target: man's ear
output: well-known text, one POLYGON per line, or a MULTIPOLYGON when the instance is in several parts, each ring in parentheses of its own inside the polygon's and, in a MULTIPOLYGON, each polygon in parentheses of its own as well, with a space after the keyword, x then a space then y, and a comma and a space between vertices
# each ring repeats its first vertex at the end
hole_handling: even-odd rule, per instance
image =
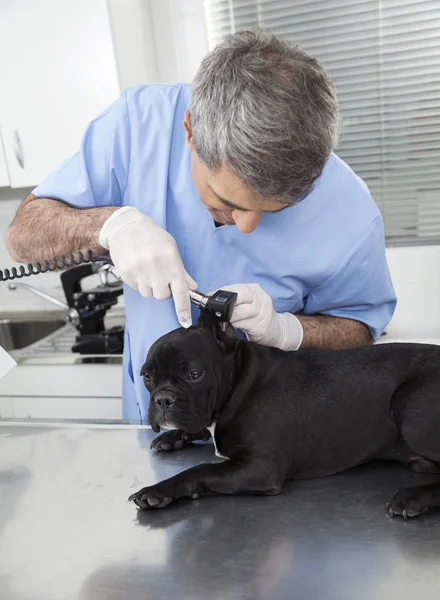
POLYGON ((207 313, 202 311, 197 323, 197 328, 208 330, 214 337, 223 353, 229 352, 234 350, 239 340, 239 338, 234 328, 231 323, 220 323, 207 313))
POLYGON ((191 152, 194 150, 194 141, 191 130, 191 120, 190 111, 187 110, 184 119, 183 124, 185 131, 186 140, 188 147, 191 152))

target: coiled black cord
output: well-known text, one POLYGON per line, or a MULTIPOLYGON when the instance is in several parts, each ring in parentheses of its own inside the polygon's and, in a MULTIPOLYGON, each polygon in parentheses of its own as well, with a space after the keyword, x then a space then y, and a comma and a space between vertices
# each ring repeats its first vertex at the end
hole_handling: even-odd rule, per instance
POLYGON ((68 257, 64 256, 50 260, 44 260, 42 265, 40 262, 33 264, 29 264, 25 267, 21 265, 19 268, 13 267, 10 269, 0 270, 0 281, 8 281, 28 277, 42 273, 51 272, 93 262, 110 262, 109 256, 94 256, 93 251, 89 250, 85 253, 79 251, 75 254, 71 253, 68 257))

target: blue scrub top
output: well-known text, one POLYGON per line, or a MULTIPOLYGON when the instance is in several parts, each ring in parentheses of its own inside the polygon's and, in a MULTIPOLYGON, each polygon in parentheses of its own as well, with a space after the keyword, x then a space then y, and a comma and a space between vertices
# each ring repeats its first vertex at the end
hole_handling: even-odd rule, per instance
MULTIPOLYGON (((133 205, 152 218, 172 235, 176 241, 185 267, 204 293, 234 283, 258 283, 271 295, 276 311, 306 314, 318 313, 354 319, 365 323, 376 339, 388 323, 394 311, 396 300, 385 256, 383 224, 379 211, 363 181, 336 154, 331 156, 315 188, 301 203, 276 214, 264 214, 256 230, 250 234, 242 234, 233 226, 217 227, 199 198, 192 179, 190 163, 191 154, 186 144, 183 119, 190 102, 190 85, 140 85, 125 90, 119 99, 89 125, 78 152, 62 164, 33 192, 37 197, 59 199, 79 207, 113 206, 133 205)), ((150 346, 157 338, 179 326, 172 301, 161 301, 144 297, 125 285, 126 325, 123 378, 123 417, 132 421, 147 422, 149 396, 140 376, 140 370, 150 346)), ((193 306, 193 319, 197 319, 197 311, 193 306)))

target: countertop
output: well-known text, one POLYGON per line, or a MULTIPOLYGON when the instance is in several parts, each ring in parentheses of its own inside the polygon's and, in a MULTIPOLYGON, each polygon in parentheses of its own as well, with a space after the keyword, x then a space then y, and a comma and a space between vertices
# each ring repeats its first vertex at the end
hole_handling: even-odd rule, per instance
POLYGON ((431 479, 391 464, 362 467, 342 475, 287 484, 284 494, 276 497, 214 497, 180 502, 166 509, 142 513, 126 500, 130 493, 200 462, 217 461, 210 443, 175 453, 154 455, 148 448, 154 436, 150 429, 127 426, 40 425, 0 423, 0 595, 3 600, 202 600, 250 599, 255 600, 401 600, 410 599, 437 600, 440 596, 440 511, 408 522, 387 517, 383 507, 397 487, 431 479))
POLYGON ((377 344, 392 343, 420 343, 427 344, 440 345, 440 339, 437 335, 436 337, 431 336, 406 336, 404 335, 400 336, 395 333, 381 336, 375 343, 377 344))

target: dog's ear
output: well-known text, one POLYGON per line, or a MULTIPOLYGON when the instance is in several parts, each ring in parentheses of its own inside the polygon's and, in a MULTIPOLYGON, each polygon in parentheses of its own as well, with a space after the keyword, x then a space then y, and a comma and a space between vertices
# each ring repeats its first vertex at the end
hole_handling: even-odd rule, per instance
POLYGON ((213 318, 209 313, 202 311, 197 323, 197 328, 206 330, 210 332, 216 340, 219 345, 222 352, 234 351, 239 340, 239 338, 234 328, 231 323, 220 323, 213 318))
POLYGON ((214 332, 216 325, 216 323, 213 317, 208 313, 202 310, 200 313, 197 323, 196 327, 199 329, 203 329, 207 330, 211 332, 214 332))

